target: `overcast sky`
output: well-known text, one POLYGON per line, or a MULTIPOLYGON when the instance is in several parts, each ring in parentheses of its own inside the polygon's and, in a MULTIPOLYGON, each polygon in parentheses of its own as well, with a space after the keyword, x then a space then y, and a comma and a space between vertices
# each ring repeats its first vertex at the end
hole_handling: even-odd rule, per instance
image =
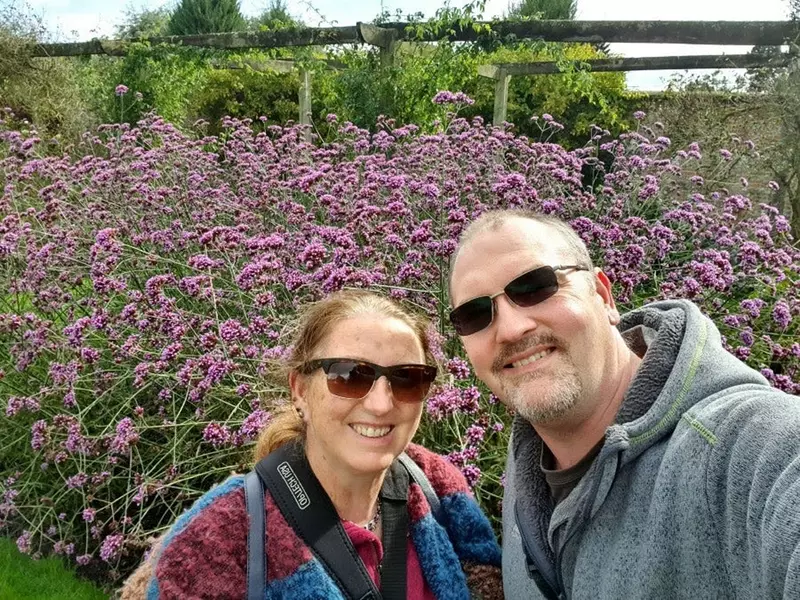
MULTIPOLYGON (((578 0, 578 19, 587 20, 785 20, 788 16, 788 0, 668 0, 578 0)), ((115 0, 26 0, 40 14, 51 29, 58 29, 62 38, 72 41, 86 40, 99 35, 111 35, 115 24, 121 22, 126 8, 154 8, 165 5, 172 6, 176 1, 154 0, 119 1, 115 0)), ((438 0, 288 0, 289 11, 313 26, 352 25, 359 21, 372 21, 384 8, 393 12, 399 7, 406 13, 423 12, 427 18, 434 15, 438 0), (309 9, 315 6, 316 12, 309 9)), ((750 47, 728 47, 655 44, 616 44, 611 46, 614 52, 627 56, 653 56, 681 54, 733 54, 746 52, 750 47)), ((638 89, 660 89, 670 72, 638 72, 628 74, 628 86, 638 89)), ((487 0, 484 17, 501 16, 508 10, 509 0, 487 0)), ((242 0, 241 4, 244 14, 256 15, 268 5, 268 0, 242 0)), ((464 5, 460 0, 454 0, 452 5, 464 5)))

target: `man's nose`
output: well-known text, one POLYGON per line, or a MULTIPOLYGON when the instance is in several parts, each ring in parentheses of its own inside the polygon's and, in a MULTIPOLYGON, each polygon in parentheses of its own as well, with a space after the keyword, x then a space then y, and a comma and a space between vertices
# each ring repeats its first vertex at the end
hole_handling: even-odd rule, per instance
POLYGON ((494 317, 497 341, 503 343, 516 342, 538 327, 538 323, 533 317, 531 313, 531 309, 517 306, 504 295, 500 295, 494 299, 494 317))

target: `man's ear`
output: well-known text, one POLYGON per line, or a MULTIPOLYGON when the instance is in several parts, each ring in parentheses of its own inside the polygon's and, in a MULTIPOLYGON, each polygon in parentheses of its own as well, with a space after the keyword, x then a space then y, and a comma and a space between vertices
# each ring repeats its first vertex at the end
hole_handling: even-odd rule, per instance
POLYGON ((595 268, 595 289, 597 294, 601 297, 606 308, 610 324, 615 326, 620 322, 621 318, 616 306, 611 289, 612 285, 606 274, 600 268, 595 268))
POLYGON ((296 408, 300 410, 303 415, 308 414, 308 406, 306 397, 308 392, 308 378, 295 370, 292 370, 289 375, 289 383, 292 402, 296 408))

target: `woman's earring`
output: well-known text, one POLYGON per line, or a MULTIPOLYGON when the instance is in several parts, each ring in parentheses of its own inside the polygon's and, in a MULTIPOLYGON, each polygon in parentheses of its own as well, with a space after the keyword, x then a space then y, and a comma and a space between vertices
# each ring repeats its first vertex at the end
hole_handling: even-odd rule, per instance
POLYGON ((301 420, 304 420, 304 414, 303 412, 299 407, 295 406, 295 410, 297 414, 301 420))

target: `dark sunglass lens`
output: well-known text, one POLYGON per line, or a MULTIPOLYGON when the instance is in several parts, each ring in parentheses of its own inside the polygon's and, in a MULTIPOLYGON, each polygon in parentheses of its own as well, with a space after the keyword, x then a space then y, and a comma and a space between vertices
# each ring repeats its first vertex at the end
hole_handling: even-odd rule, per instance
POLYGON ((344 398, 357 399, 362 398, 368 394, 376 378, 376 371, 368 365, 350 361, 332 362, 327 374, 327 380, 328 390, 333 394, 344 398))
POLYGON ((504 289, 506 296, 515 304, 521 307, 530 307, 543 301, 555 294, 558 290, 558 281, 555 271, 549 267, 541 267, 520 276, 508 284, 504 289))
POLYGON ((422 401, 429 391, 431 383, 435 379, 436 371, 433 367, 411 366, 407 367, 392 368, 390 378, 392 393, 395 399, 401 402, 418 402, 422 401))
POLYGON ((490 297, 486 296, 470 300, 451 311, 450 315, 450 319, 457 333, 462 336, 466 336, 475 333, 488 326, 492 320, 492 301, 490 297))

